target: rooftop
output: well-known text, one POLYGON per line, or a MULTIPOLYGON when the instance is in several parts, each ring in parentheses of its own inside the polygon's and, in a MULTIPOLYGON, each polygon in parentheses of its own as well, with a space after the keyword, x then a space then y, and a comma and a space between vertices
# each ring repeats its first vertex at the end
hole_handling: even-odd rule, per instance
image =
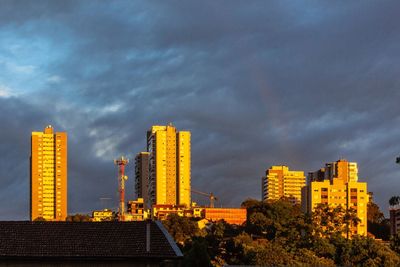
POLYGON ((110 258, 133 259, 176 259, 182 257, 182 253, 160 222, 101 222, 97 223, 89 222, 81 222, 77 223, 69 222, 37 222, 16 221, 12 222, 0 222, 0 258, 58 258, 83 259, 81 258, 104 259, 110 258))

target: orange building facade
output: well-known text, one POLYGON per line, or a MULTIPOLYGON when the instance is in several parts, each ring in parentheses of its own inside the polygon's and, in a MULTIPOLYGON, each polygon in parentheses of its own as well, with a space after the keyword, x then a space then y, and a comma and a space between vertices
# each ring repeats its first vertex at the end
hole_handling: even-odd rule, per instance
POLYGON ((204 208, 203 212, 204 212, 203 218, 208 220, 210 221, 214 221, 225 220, 227 223, 232 224, 240 225, 246 222, 247 214, 247 210, 243 208, 204 208))
POLYGON ((67 134, 63 132, 54 133, 52 126, 47 126, 43 132, 32 132, 31 138, 30 177, 30 218, 32 221, 38 218, 43 218, 50 221, 64 221, 67 216, 67 134))

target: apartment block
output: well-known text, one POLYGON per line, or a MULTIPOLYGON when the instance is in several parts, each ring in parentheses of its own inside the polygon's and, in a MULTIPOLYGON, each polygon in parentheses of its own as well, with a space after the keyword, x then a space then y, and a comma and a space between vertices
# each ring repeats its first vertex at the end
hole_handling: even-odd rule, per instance
POLYGON ((191 198, 191 134, 187 131, 177 131, 174 125, 170 124, 166 126, 152 126, 147 133, 147 149, 149 153, 149 173, 148 196, 150 205, 181 205, 190 206, 191 198))
POLYGON ((144 202, 144 206, 146 207, 148 203, 148 192, 149 170, 149 152, 141 152, 136 155, 135 160, 135 190, 137 197, 138 198, 142 198, 144 202))
POLYGON ((52 126, 47 126, 43 132, 32 132, 31 138, 30 177, 30 218, 32 221, 40 217, 50 221, 64 221, 67 216, 67 133, 63 132, 58 132, 54 133, 52 126))
POLYGON ((306 179, 303 171, 290 171, 288 167, 283 165, 273 166, 266 170, 266 176, 262 177, 262 201, 272 200, 276 200, 280 199, 284 197, 289 199, 294 203, 301 203, 301 190, 306 184, 306 179))
POLYGON ((320 204, 326 204, 332 207, 342 206, 345 209, 354 209, 361 222, 356 225, 352 225, 350 231, 350 236, 355 234, 367 236, 367 207, 369 200, 369 196, 366 182, 358 182, 358 172, 357 163, 348 161, 344 159, 341 159, 335 162, 326 164, 325 167, 315 172, 309 173, 309 184, 302 189, 302 205, 303 211, 310 213, 320 204))

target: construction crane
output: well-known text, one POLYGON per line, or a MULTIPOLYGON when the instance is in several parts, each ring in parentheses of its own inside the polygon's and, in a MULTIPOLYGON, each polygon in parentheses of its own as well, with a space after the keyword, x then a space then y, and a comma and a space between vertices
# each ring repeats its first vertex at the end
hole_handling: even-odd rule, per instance
POLYGON ((121 158, 114 160, 114 164, 118 166, 118 172, 119 192, 120 196, 119 209, 119 220, 124 222, 125 218, 125 208, 124 204, 125 200, 125 182, 128 178, 129 177, 125 175, 125 166, 129 163, 128 159, 121 156, 121 158))
MULTIPOLYGON (((206 196, 209 198, 210 202, 210 208, 214 208, 214 202, 219 200, 217 198, 213 193, 207 193, 199 191, 192 189, 190 190, 193 194, 194 193, 201 195, 206 196)), ((186 189, 188 190, 190 189, 186 189)))

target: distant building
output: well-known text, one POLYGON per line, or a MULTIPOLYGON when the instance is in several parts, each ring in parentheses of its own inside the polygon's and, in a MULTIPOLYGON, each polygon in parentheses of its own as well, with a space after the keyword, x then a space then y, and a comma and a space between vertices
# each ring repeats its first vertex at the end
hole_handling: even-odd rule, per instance
POLYGON ((244 208, 204 208, 203 213, 203 218, 208 220, 211 221, 216 222, 220 220, 223 220, 230 224, 232 224, 241 225, 246 222, 247 216, 247 210, 244 208))
POLYGON ((300 203, 301 199, 301 188, 306 185, 306 179, 303 171, 290 171, 287 166, 279 165, 281 166, 273 166, 266 170, 266 176, 262 177, 262 201, 273 200, 277 200, 283 198, 287 198, 294 203, 300 203))
POLYGON ((390 214, 390 229, 391 235, 395 235, 399 232, 400 228, 400 206, 398 205, 394 206, 391 206, 389 210, 390 214))
POLYGON ((356 234, 366 236, 367 234, 367 207, 369 200, 366 182, 358 182, 358 172, 357 163, 351 162, 341 159, 332 163, 327 163, 325 167, 315 172, 309 174, 309 184, 302 189, 302 205, 303 211, 310 213, 314 210, 317 205, 322 204, 327 204, 332 207, 341 206, 345 209, 354 209, 361 222, 356 225, 352 225, 350 235, 354 235, 356 234))
POLYGON ((92 212, 92 221, 96 222, 111 221, 115 220, 117 218, 114 215, 113 211, 106 209, 103 210, 95 211, 92 212))
POLYGON ((126 219, 128 221, 142 221, 146 219, 148 215, 145 208, 143 198, 139 198, 136 200, 132 201, 128 201, 126 219))
POLYGON ((73 223, 69 222, 24 222, 11 221, 7 222, 0 222, 0 265, 9 266, 131 266, 135 267, 150 266, 180 266, 179 263, 183 256, 173 239, 161 223, 148 221, 138 222, 102 222, 98 223, 88 222, 73 223))
POLYGON ((149 175, 148 196, 150 205, 184 205, 189 207, 191 202, 191 139, 190 132, 186 131, 177 132, 176 128, 171 124, 164 126, 152 126, 147 133, 147 149, 149 153, 149 175))
POLYGON ((43 218, 49 221, 64 221, 67 216, 67 133, 63 132, 58 132, 54 133, 52 126, 47 126, 43 132, 32 132, 31 139, 30 174, 30 218, 32 221, 38 218, 43 218))
POLYGON ((193 217, 193 210, 184 205, 176 205, 164 204, 161 204, 157 205, 152 205, 151 212, 151 218, 157 220, 165 220, 171 214, 175 214, 182 217, 193 217))
POLYGON ((142 198, 144 202, 145 207, 147 207, 148 203, 148 191, 149 169, 149 152, 141 152, 136 155, 135 160, 135 191, 138 198, 142 198))

